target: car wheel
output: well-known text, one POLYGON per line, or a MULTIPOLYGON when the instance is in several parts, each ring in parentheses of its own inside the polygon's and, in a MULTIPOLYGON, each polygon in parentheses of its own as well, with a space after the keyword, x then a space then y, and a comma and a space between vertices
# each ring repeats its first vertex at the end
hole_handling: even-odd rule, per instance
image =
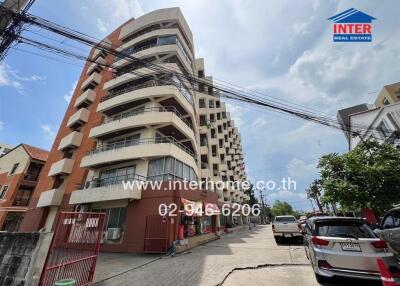
POLYGON ((324 283, 328 281, 329 279, 329 277, 326 277, 315 273, 315 276, 318 283, 324 283))
POLYGON ((281 237, 277 236, 273 237, 275 238, 276 243, 280 243, 281 241, 281 237))

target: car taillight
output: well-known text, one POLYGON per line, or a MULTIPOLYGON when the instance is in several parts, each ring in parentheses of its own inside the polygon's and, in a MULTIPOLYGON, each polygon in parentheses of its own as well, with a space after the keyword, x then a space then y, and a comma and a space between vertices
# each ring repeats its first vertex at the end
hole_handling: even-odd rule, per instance
POLYGON ((373 247, 378 248, 376 249, 381 249, 388 248, 387 244, 386 242, 382 240, 377 240, 379 241, 375 241, 371 243, 373 247))
POLYGON ((318 268, 327 269, 331 269, 332 267, 327 261, 323 260, 319 260, 318 263, 318 268))
POLYGON ((275 232, 275 227, 276 226, 272 225, 272 231, 275 232))
POLYGON ((327 246, 329 243, 329 241, 322 239, 319 238, 315 236, 312 236, 311 240, 314 245, 323 246, 327 246))

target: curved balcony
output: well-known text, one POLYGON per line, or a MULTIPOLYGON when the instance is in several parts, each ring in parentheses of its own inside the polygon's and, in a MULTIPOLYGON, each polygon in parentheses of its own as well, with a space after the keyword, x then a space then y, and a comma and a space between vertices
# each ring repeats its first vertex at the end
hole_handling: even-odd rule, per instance
POLYGON ((99 147, 88 152, 86 156, 82 158, 80 166, 85 168, 90 167, 100 167, 114 163, 138 159, 145 159, 169 156, 175 157, 177 159, 184 162, 189 165, 195 170, 197 171, 197 165, 194 152, 186 146, 180 143, 171 137, 162 137, 160 138, 155 138, 137 139, 118 142, 99 147))
POLYGON ((120 68, 130 63, 135 59, 139 59, 161 54, 176 54, 179 58, 185 68, 188 72, 192 71, 192 61, 186 54, 183 49, 182 45, 176 44, 158 45, 160 44, 149 44, 133 51, 133 52, 126 54, 126 55, 121 52, 121 58, 117 58, 113 65, 116 68, 120 68))
MULTIPOLYGON (((103 89, 108 91, 109 90, 114 89, 129 82, 137 80, 142 78, 146 76, 149 76, 160 73, 159 69, 155 69, 152 67, 141 66, 140 67, 136 67, 128 68, 119 74, 114 74, 113 78, 104 83, 103 89)), ((182 73, 181 69, 179 67, 176 63, 170 63, 161 63, 157 65, 161 68, 165 69, 171 72, 182 73)))
POLYGON ((145 126, 152 126, 163 125, 162 129, 171 129, 172 127, 173 132, 183 138, 190 138, 193 146, 196 146, 196 142, 195 133, 194 134, 192 123, 186 118, 173 106, 168 106, 166 107, 157 107, 134 110, 130 112, 117 116, 115 116, 105 121, 101 124, 91 129, 89 137, 94 138, 108 138, 114 135, 139 129, 145 126))
POLYGON ((191 94, 184 87, 168 81, 157 81, 153 80, 143 84, 130 86, 121 90, 110 93, 106 96, 102 97, 100 102, 97 108, 97 112, 101 112, 107 114, 114 113, 114 110, 122 109, 121 111, 137 103, 142 103, 150 100, 150 98, 157 98, 164 97, 168 98, 172 97, 174 99, 174 103, 178 104, 184 111, 192 117, 192 122, 195 122, 195 118, 191 94))

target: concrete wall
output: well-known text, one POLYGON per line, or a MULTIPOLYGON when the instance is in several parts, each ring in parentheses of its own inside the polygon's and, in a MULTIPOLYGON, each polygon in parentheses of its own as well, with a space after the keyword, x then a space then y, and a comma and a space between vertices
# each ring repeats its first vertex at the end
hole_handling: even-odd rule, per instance
POLYGON ((52 238, 53 233, 20 233, 0 232, 0 285, 7 286, 28 285, 33 286, 38 284, 52 238))

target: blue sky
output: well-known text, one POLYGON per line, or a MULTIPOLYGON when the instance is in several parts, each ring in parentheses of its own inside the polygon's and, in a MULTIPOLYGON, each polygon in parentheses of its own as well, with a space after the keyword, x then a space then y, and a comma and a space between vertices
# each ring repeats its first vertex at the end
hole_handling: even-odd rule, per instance
MULTIPOLYGON (((205 57, 206 73, 218 79, 256 90, 268 96, 286 100, 334 115, 338 109, 362 102, 371 102, 383 85, 398 81, 400 72, 399 34, 400 28, 398 13, 400 6, 399 1, 281 1, 240 1, 236 0, 216 1, 168 1, 88 0, 53 1, 37 0, 31 9, 31 13, 97 37, 102 38, 125 20, 159 8, 177 6, 181 8, 193 32, 197 57, 205 57), (349 8, 355 8, 375 17, 372 43, 332 43, 332 28, 328 18, 349 8)), ((332 152, 346 152, 347 144, 341 132, 263 109, 234 102, 227 103, 241 132, 249 178, 253 180, 277 180, 289 176, 297 181, 297 191, 293 192, 282 189, 267 193, 267 198, 270 203, 277 199, 286 200, 299 209, 310 209, 310 204, 305 198, 304 188, 317 176, 316 163, 320 155, 332 152)), ((15 144, 22 142, 50 149, 67 106, 67 101, 80 74, 83 63, 48 54, 20 44, 12 49, 6 59, 0 66, 0 141, 15 144)), ((80 53, 87 54, 88 49, 66 40, 65 44, 75 46, 80 53)), ((44 40, 35 34, 41 31, 34 28, 24 36, 44 40)))

